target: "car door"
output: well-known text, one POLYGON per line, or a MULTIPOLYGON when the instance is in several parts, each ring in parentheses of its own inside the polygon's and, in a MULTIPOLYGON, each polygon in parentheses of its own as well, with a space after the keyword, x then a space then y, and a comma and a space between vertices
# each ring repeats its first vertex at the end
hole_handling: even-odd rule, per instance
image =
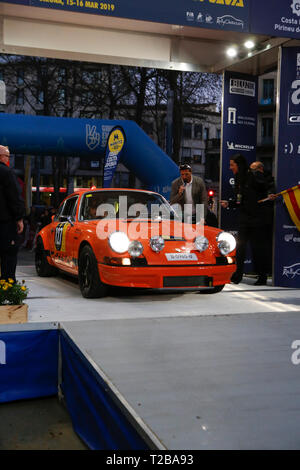
POLYGON ((72 271, 72 243, 75 221, 75 217, 78 200, 78 194, 65 200, 64 204, 55 221, 57 223, 52 228, 52 241, 53 259, 58 268, 69 271, 72 271))

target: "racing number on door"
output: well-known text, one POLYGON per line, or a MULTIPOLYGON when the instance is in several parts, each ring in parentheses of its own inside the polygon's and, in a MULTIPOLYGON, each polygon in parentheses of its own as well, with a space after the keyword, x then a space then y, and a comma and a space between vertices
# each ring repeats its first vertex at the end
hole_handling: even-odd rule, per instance
POLYGON ((65 245, 66 231, 69 224, 67 223, 59 223, 56 228, 55 230, 55 234, 54 243, 57 251, 65 251, 65 245))

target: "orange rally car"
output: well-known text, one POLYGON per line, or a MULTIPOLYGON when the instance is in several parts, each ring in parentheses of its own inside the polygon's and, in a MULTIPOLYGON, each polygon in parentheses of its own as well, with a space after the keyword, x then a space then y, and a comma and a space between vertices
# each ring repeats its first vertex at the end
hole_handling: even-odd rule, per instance
POLYGON ((52 276, 59 270, 78 276, 79 284, 83 296, 87 298, 103 297, 110 286, 145 288, 190 288, 202 290, 208 293, 216 293, 221 291, 235 270, 235 239, 231 234, 218 229, 200 224, 191 224, 183 223, 181 218, 161 195, 150 191, 125 189, 108 189, 82 190, 70 195, 63 201, 51 223, 43 228, 38 235, 35 256, 36 270, 39 276, 52 276))

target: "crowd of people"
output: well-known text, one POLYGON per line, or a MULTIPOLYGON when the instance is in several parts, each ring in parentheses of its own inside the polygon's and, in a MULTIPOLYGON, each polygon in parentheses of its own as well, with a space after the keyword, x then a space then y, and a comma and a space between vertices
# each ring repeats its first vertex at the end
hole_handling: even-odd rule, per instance
POLYGON ((55 209, 50 207, 40 208, 32 205, 29 215, 24 217, 24 229, 21 237, 20 242, 21 247, 33 251, 36 246, 36 241, 38 233, 44 226, 48 225, 52 221, 52 217, 55 213, 55 209))

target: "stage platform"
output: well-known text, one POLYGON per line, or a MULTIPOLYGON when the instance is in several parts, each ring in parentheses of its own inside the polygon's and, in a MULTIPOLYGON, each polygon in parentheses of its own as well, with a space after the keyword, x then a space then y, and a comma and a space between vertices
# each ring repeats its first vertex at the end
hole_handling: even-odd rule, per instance
MULTIPOLYGON (((8 371, 7 377, 14 382, 16 377, 29 397, 56 394, 64 401, 71 416, 74 429, 90 448, 103 449, 166 449, 170 450, 259 449, 300 449, 300 289, 275 288, 271 286, 255 287, 253 278, 245 278, 242 284, 226 286, 223 292, 215 295, 202 295, 197 292, 117 291, 105 298, 89 300, 81 297, 77 282, 64 276, 47 279, 37 277, 31 262, 18 267, 18 277, 25 280, 30 289, 28 323, 24 325, 1 325, 0 340, 7 343, 7 353, 11 338, 17 341, 16 357, 11 359, 8 353, 5 366, 0 365, 0 376, 10 364, 19 369, 8 371), (28 374, 36 370, 36 384, 28 391, 28 374), (27 344, 34 345, 31 356, 27 356, 27 344), (37 349, 42 347, 47 349, 40 356, 37 349), (22 333, 26 355, 22 351, 22 333), (44 358, 42 368, 38 357, 44 358), (298 354, 294 344, 298 344, 298 354)), ((15 387, 12 394, 12 400, 26 398, 15 387)), ((0 401, 7 401, 3 387, 5 380, 0 381, 0 401)))
POLYGON ((62 323, 62 327, 96 369, 98 373, 108 380, 122 397, 123 405, 138 418, 138 426, 142 426, 156 448, 182 449, 300 449, 300 366, 293 365, 291 358, 293 351, 290 344, 299 337, 300 325, 299 313, 289 313, 285 315, 276 313, 246 316, 177 318, 167 319, 163 318, 124 320, 111 320, 62 323))

